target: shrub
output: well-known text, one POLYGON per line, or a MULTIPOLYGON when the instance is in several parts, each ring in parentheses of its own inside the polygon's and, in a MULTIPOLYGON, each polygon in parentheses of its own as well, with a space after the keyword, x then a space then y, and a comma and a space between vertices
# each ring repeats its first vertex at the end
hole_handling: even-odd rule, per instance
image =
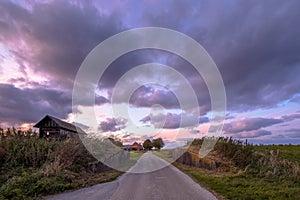
MULTIPOLYGON (((90 170, 90 164, 97 161, 89 152, 82 143, 80 139, 76 137, 67 140, 61 141, 42 139, 31 135, 13 134, 15 135, 1 136, 0 143, 0 180, 1 184, 0 189, 0 199, 25 199, 31 197, 36 197, 40 195, 45 195, 52 194, 79 187, 86 186, 87 183, 94 184, 102 180, 102 181, 109 180, 119 175, 118 173, 112 173, 111 177, 105 173, 97 175, 90 170), (98 178, 94 180, 92 176, 98 176, 98 178)), ((96 172, 101 173, 105 171, 101 169, 96 172)))
POLYGON ((0 157, 0 161, 1 165, 7 168, 18 167, 28 167, 39 168, 47 161, 49 154, 54 151, 59 142, 57 141, 49 141, 28 136, 26 137, 17 135, 18 136, 10 136, 1 139, 0 148, 4 149, 5 155, 0 157))
MULTIPOLYGON (((280 152, 278 149, 275 154, 275 150, 270 150, 266 152, 257 152, 252 144, 238 140, 234 140, 231 138, 220 138, 214 147, 213 154, 215 154, 219 157, 224 157, 229 160, 232 161, 235 166, 249 174, 262 177, 271 176, 279 178, 282 177, 289 177, 296 180, 300 180, 300 170, 299 163, 280 158, 280 152)), ((184 153, 177 161, 191 166, 198 166, 200 158, 199 159, 191 158, 196 156, 193 154, 193 150, 199 150, 204 139, 196 139, 191 142, 191 146, 189 147, 188 152, 184 153), (192 161, 197 161, 196 164, 192 161)), ((201 163, 199 166, 202 167, 201 163)))

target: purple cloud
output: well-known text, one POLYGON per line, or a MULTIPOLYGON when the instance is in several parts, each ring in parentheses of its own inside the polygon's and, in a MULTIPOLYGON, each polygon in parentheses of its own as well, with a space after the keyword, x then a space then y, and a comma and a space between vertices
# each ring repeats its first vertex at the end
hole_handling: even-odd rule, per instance
POLYGON ((251 131, 258 130, 258 129, 270 126, 284 122, 284 121, 280 119, 266 118, 244 118, 246 119, 237 120, 233 122, 225 124, 223 130, 224 130, 226 134, 237 133, 245 131, 251 131))
MULTIPOLYGON (((65 118, 67 114, 72 112, 72 102, 71 95, 70 91, 61 91, 56 89, 52 89, 48 87, 27 88, 23 89, 18 88, 13 85, 9 84, 0 84, 0 121, 7 123, 11 125, 19 125, 23 123, 33 123, 38 121, 42 117, 47 114, 56 116, 60 118, 65 118)), ((108 100, 103 97, 97 95, 95 104, 100 105, 108 102, 108 100)))
POLYGON ((199 124, 208 123, 209 122, 209 118, 207 117, 199 117, 199 124))
POLYGON ((3 17, 0 24, 1 29, 0 42, 5 45, 14 56, 22 67, 25 63, 33 69, 52 78, 51 82, 55 84, 59 83, 61 87, 71 89, 77 71, 84 58, 96 45, 111 35, 120 31, 120 26, 117 13, 113 15, 101 15, 91 2, 85 2, 80 4, 75 4, 65 1, 53 1, 46 3, 32 3, 30 10, 23 7, 21 5, 6 1, 0 3, 0 11, 3 17), (21 40, 23 45, 19 45, 21 40))
POLYGON ((37 121, 46 114, 48 114, 63 118, 66 117, 66 114, 71 112, 71 95, 65 92, 48 88, 20 89, 12 85, 6 84, 0 84, 0 122, 8 122, 12 124, 33 123, 37 121))
POLYGON ((146 123, 151 123, 157 128, 174 129, 179 128, 190 127, 196 125, 192 123, 197 119, 197 117, 193 115, 185 113, 179 114, 172 113, 169 113, 165 114, 159 114, 155 115, 149 114, 151 115, 146 116, 140 120, 141 122, 146 123), (182 121, 183 117, 186 120, 182 121))
MULTIPOLYGON (((136 13, 136 4, 119 2, 107 5, 107 1, 95 2, 90 1, 78 3, 54 0, 46 3, 36 2, 29 3, 26 7, 21 4, 5 1, 0 1, 0 43, 8 50, 12 57, 19 65, 19 71, 23 76, 13 78, 7 83, 0 86, 0 95, 1 121, 15 123, 34 122, 46 113, 60 117, 64 117, 71 112, 71 95, 74 78, 81 63, 88 53, 98 44, 114 34, 126 29, 147 26, 156 26, 173 29, 185 33, 203 45, 216 63, 222 75, 226 89, 228 101, 228 108, 231 113, 237 113, 252 110, 277 107, 279 103, 284 101, 299 102, 300 80, 298 76, 300 72, 299 63, 300 42, 298 38, 300 34, 300 14, 298 10, 300 2, 292 0, 288 3, 279 1, 259 1, 239 2, 193 1, 189 4, 177 2, 163 4, 159 3, 147 2, 136 13), (47 84, 41 85, 32 78, 30 72, 36 72, 39 76, 47 77, 47 84), (23 87, 18 88, 16 82, 23 87)), ((128 53, 115 60, 107 70, 98 84, 106 90, 112 90, 117 80, 125 73, 137 65, 152 62, 158 62, 173 67, 186 78, 194 89, 197 96, 201 113, 205 114, 210 111, 210 98, 206 85, 202 78, 187 61, 171 53, 148 49, 128 53)), ((178 102, 174 94, 169 91, 145 86, 136 91, 129 102, 136 107, 150 107, 154 104, 160 104, 167 108, 179 108, 178 102)), ((238 133, 242 131, 254 131, 277 124, 300 118, 299 113, 285 115, 280 119, 253 118, 242 120, 239 125, 237 121, 225 125, 225 130, 229 132, 238 133)), ((166 127, 173 128, 179 127, 180 117, 174 113, 166 116, 166 127)), ((96 104, 110 103, 108 98, 96 97, 96 104)), ((94 91, 87 90, 82 96, 94 95, 94 91)), ((1 62, 0 71, 5 71, 10 66, 4 66, 1 62)), ((107 129, 114 129, 113 122, 108 122, 107 129)), ((143 76, 156 76, 159 72, 154 72, 143 76)), ((200 123, 205 123, 206 119, 200 119, 200 123)), ((83 100, 81 105, 88 105, 83 100)), ((2 62, 5 57, 1 56, 2 62)))
POLYGON ((101 122, 99 125, 99 130, 101 130, 103 132, 115 132, 124 128, 127 121, 123 119, 107 118, 106 119, 106 120, 101 122))
POLYGON ((300 138, 300 128, 292 128, 284 131, 287 132, 286 136, 290 138, 300 138))
POLYGON ((286 115, 282 116, 282 119, 287 122, 290 121, 297 119, 300 119, 300 112, 296 112, 298 113, 289 114, 291 115, 286 115))
POLYGON ((235 137, 240 138, 257 138, 263 136, 272 135, 272 132, 271 131, 263 130, 253 130, 255 131, 251 131, 239 133, 234 135, 235 137))
POLYGON ((172 92, 168 90, 164 90, 156 88, 149 86, 142 86, 133 94, 131 98, 129 103, 137 107, 150 107, 155 104, 158 104, 166 108, 179 108, 179 103, 176 97, 172 92))

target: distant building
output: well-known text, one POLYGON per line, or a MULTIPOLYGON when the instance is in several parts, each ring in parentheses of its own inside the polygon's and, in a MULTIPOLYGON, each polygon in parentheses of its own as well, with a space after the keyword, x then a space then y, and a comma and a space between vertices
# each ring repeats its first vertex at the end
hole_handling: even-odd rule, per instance
POLYGON ((130 144, 129 150, 139 150, 137 151, 142 150, 143 150, 143 146, 140 144, 136 142, 134 142, 131 146, 130 144))
POLYGON ((76 136, 79 134, 86 134, 81 128, 70 123, 68 123, 52 116, 48 115, 46 115, 46 116, 34 125, 34 127, 39 128, 39 137, 42 138, 52 138, 63 139, 76 136))

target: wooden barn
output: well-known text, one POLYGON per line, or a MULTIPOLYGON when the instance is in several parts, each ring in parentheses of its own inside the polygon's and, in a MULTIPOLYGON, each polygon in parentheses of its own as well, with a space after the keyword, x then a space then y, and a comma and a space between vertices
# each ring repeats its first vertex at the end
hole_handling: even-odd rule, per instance
POLYGON ((129 150, 137 150, 138 151, 143 150, 143 146, 140 144, 136 142, 134 142, 131 146, 130 144, 129 150))
POLYGON ((48 115, 46 115, 46 116, 34 125, 34 127, 39 128, 39 137, 42 138, 52 138, 63 139, 76 136, 79 134, 87 134, 79 127, 61 120, 52 116, 48 115))

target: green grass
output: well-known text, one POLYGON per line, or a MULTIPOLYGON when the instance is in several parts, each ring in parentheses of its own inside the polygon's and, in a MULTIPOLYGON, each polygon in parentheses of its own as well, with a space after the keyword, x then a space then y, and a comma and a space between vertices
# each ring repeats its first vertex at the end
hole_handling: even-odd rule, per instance
POLYGON ((300 183, 292 180, 288 178, 283 178, 279 179, 275 177, 261 177, 259 178, 248 174, 232 175, 216 175, 209 171, 176 163, 173 164, 182 171, 189 175, 205 187, 209 188, 219 194, 228 199, 279 199, 300 199, 300 183))
POLYGON ((153 151, 153 154, 161 158, 170 163, 174 162, 174 161, 171 155, 171 151, 167 150, 162 150, 158 151, 153 151))
POLYGON ((278 149, 279 151, 279 158, 300 163, 300 145, 258 145, 253 148, 257 151, 264 153, 269 153, 272 149, 276 154, 278 149))
POLYGON ((146 151, 130 151, 130 160, 137 161, 145 152, 146 151))

